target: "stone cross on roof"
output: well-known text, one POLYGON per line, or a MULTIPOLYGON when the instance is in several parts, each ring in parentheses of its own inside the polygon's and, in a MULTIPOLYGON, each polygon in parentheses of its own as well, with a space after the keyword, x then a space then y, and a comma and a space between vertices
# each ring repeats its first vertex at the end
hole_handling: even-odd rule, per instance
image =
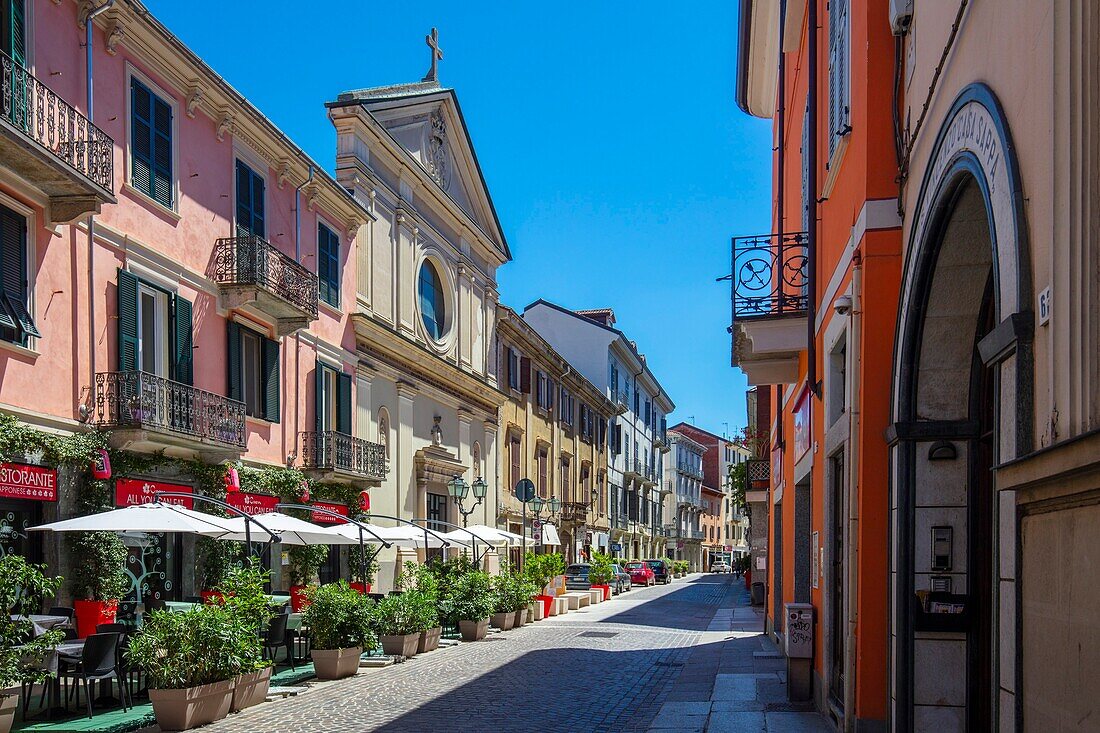
POLYGON ((438 39, 438 32, 437 28, 433 27, 430 34, 425 37, 426 43, 431 50, 431 62, 429 70, 421 82, 438 82, 438 61, 443 59, 443 53, 439 46, 438 39))

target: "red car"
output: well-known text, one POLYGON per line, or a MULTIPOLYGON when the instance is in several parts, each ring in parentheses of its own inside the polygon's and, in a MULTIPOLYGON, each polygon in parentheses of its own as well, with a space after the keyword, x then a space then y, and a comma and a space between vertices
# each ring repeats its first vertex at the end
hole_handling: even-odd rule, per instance
POLYGON ((632 585, 654 586, 656 582, 656 575, 650 566, 643 562, 638 561, 627 563, 624 568, 631 578, 632 585))

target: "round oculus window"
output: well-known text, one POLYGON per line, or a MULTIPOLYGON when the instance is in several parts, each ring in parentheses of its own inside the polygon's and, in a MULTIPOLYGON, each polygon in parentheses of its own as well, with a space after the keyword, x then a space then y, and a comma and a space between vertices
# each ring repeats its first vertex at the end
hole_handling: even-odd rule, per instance
POLYGON ((440 342, 443 338, 446 324, 446 307, 441 280, 435 267, 429 260, 425 260, 420 269, 418 281, 418 287, 421 315, 426 332, 433 339, 440 342))

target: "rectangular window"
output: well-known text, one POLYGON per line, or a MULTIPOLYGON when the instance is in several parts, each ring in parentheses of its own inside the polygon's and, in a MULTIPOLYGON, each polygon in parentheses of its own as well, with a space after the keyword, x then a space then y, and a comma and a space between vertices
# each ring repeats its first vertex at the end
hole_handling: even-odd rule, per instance
POLYGON ((130 160, 130 186, 166 207, 173 208, 172 132, 172 109, 169 103, 157 96, 144 84, 136 78, 131 79, 130 160))
POLYGON ((315 407, 316 429, 318 433, 334 431, 351 436, 351 375, 347 374, 321 362, 317 362, 315 372, 316 383, 315 390, 315 407))
POLYGON ((514 491, 519 482, 522 478, 521 465, 521 444, 519 436, 512 436, 509 446, 510 460, 510 490, 514 491))
POLYGON ((590 503, 592 500, 591 473, 590 467, 582 467, 581 474, 581 495, 574 500, 585 503, 590 503))
POLYGON ((318 266, 319 296, 326 303, 339 309, 340 302, 339 237, 324 224, 318 224, 318 233, 317 260, 318 266))
POLYGON ((571 471, 571 460, 567 457, 561 457, 561 478, 563 490, 562 492, 563 496, 571 495, 573 489, 571 471))
MULTIPOLYGON (((279 343, 235 322, 230 322, 227 327, 229 343, 228 347, 229 397, 245 402, 247 416, 275 422, 280 421, 280 392, 281 388, 279 350, 279 343)), ((330 385, 331 374, 321 378, 325 383, 320 388, 324 401, 339 391, 330 385)), ((333 402, 325 420, 335 417, 336 408, 333 402)))
POLYGON ((828 140, 830 161, 838 143, 850 130, 850 73, 849 32, 850 26, 848 14, 849 0, 829 0, 829 133, 828 140))
POLYGON ((25 0, 0 0, 0 51, 8 55, 20 66, 26 66, 26 21, 25 0))
POLYGON ((26 346, 29 336, 42 337, 29 311, 30 301, 27 261, 27 218, 12 210, 0 205, 0 288, 2 292, 0 299, 0 339, 26 346))
POLYGON ((644 420, 647 426, 651 425, 651 401, 647 398, 644 404, 644 420))
POLYGON ((168 345, 168 293, 141 283, 138 289, 138 309, 137 313, 138 327, 138 361, 141 371, 160 376, 168 377, 169 350, 168 345))
POLYGON ((548 456, 546 448, 539 448, 537 457, 538 467, 538 495, 543 498, 548 498, 548 456))
POLYGON ((144 371, 171 379, 184 384, 191 384, 193 375, 192 303, 186 299, 141 280, 127 271, 119 269, 117 286, 118 371, 144 371))
POLYGON ((598 476, 599 502, 598 510, 600 514, 603 515, 607 513, 607 493, 606 478, 602 471, 598 476))
POLYGON ((263 177, 254 171, 239 159, 236 162, 236 233, 238 237, 256 236, 262 238, 266 238, 265 209, 265 183, 263 177))

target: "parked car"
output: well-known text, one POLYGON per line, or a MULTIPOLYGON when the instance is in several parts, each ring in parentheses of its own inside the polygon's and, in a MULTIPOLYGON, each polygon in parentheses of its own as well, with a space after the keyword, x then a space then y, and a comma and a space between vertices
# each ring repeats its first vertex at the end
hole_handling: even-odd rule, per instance
POLYGON ((710 569, 712 573, 727 573, 731 572, 731 566, 724 560, 717 560, 711 564, 710 569))
POLYGON ((625 569, 630 576, 632 585, 654 586, 656 582, 656 577, 652 569, 645 562, 639 561, 628 562, 625 569))
POLYGON ((644 562, 653 570, 655 577, 656 583, 669 584, 672 580, 669 566, 663 560, 657 559, 649 559, 644 562))
POLYGON ((591 565, 587 563, 570 564, 565 570, 566 590, 588 590, 592 587, 589 578, 589 573, 591 565))
POLYGON ((613 564, 614 578, 612 585, 612 589, 615 594, 620 594, 629 591, 632 586, 632 580, 630 574, 625 571, 621 565, 617 564, 613 564))

